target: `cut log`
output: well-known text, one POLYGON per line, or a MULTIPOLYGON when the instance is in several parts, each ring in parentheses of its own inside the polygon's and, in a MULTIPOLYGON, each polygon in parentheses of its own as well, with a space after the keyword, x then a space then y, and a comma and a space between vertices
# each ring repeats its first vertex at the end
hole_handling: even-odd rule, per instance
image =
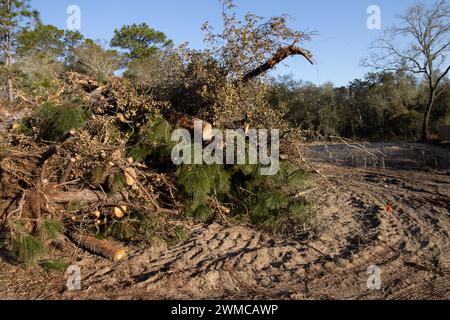
POLYGON ((213 136, 213 128, 211 124, 207 122, 192 116, 186 115, 169 109, 164 111, 163 114, 168 122, 177 127, 184 128, 190 130, 195 130, 195 122, 202 122, 202 136, 204 141, 208 142, 212 140, 213 136))
POLYGON ((121 219, 126 215, 127 211, 127 207, 125 206, 119 206, 121 207, 116 207, 112 210, 113 214, 113 217, 117 219, 121 219))
POLYGON ((113 211, 114 213, 114 217, 118 219, 122 219, 125 215, 124 211, 120 208, 116 207, 116 209, 115 207, 113 211))
POLYGON ((129 167, 124 169, 124 172, 126 183, 129 186, 133 186, 136 184, 137 176, 136 171, 132 168, 129 167))
POLYGON ((47 195, 50 203, 57 204, 65 204, 73 202, 78 202, 82 203, 87 204, 106 201, 107 197, 104 193, 96 191, 88 190, 83 190, 79 191, 70 191, 66 192, 60 191, 50 191, 47 195))
POLYGON ((116 247, 106 240, 100 240, 94 237, 90 236, 83 236, 72 234, 70 234, 70 238, 78 245, 82 248, 90 252, 101 256, 115 262, 122 260, 126 257, 126 253, 124 249, 116 247))
POLYGON ((283 47, 278 50, 273 57, 263 64, 257 68, 248 73, 241 79, 240 83, 245 83, 252 79, 269 70, 274 68, 278 64, 290 56, 295 55, 301 55, 312 64, 314 64, 313 60, 312 53, 307 50, 291 45, 292 46, 283 47))
POLYGON ((89 90, 89 92, 93 91, 100 87, 100 83, 87 75, 80 74, 75 72, 68 72, 67 75, 68 82, 74 84, 81 86, 85 89, 89 90))

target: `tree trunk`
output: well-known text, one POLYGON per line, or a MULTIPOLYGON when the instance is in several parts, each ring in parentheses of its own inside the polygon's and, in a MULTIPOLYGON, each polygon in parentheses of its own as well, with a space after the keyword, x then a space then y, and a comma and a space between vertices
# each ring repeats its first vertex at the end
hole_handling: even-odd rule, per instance
POLYGON ((10 71, 8 71, 8 97, 9 107, 11 110, 14 100, 14 95, 13 82, 12 75, 10 71))
POLYGON ((11 109, 14 99, 13 81, 12 58, 12 32, 13 34, 12 25, 12 20, 11 13, 10 0, 7 0, 7 10, 9 19, 8 23, 7 32, 7 36, 8 40, 7 45, 7 62, 8 84, 8 96, 9 106, 11 109))
MULTIPOLYGON (((2 29, 1 32, 1 44, 2 56, 4 67, 5 69, 7 65, 7 41, 6 22, 6 17, 2 17, 1 21, 1 25, 2 29)), ((4 92, 1 93, 4 94, 5 98, 7 95, 7 87, 3 82, 2 85, 2 89, 4 89, 4 92)))
POLYGON ((431 90, 429 100, 427 104, 426 112, 425 112, 423 121, 421 137, 421 142, 425 142, 428 140, 429 134, 428 136, 429 126, 429 121, 432 109, 434 104, 435 98, 435 89, 431 88, 431 90))

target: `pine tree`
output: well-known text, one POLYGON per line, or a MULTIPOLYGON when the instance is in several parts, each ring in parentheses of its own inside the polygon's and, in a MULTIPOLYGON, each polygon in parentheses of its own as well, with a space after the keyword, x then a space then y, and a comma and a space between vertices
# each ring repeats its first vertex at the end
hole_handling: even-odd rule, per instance
POLYGON ((150 28, 145 22, 139 25, 135 24, 128 26, 123 26, 120 30, 118 29, 114 30, 114 35, 111 41, 111 46, 121 48, 128 51, 127 55, 126 55, 129 60, 146 58, 155 53, 159 50, 172 44, 172 41, 168 39, 164 33, 150 28))
POLYGON ((30 9, 29 0, 0 0, 0 30, 2 35, 1 42, 1 50, 2 60, 6 69, 7 77, 8 99, 10 106, 12 105, 14 100, 13 69, 13 58, 16 46, 16 36, 22 29, 30 26, 32 22, 38 20, 39 16, 37 12, 30 9))

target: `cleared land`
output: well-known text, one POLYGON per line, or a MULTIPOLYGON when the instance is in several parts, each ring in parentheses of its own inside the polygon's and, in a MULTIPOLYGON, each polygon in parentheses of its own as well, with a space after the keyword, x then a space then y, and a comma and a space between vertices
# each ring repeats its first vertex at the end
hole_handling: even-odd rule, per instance
POLYGON ((323 225, 320 235, 299 241, 288 240, 266 234, 246 226, 189 225, 193 233, 188 240, 172 248, 161 245, 131 248, 128 259, 115 264, 75 248, 64 252, 73 252, 73 259, 81 269, 81 291, 66 291, 66 274, 48 273, 39 268, 25 270, 4 252, 0 256, 0 298, 63 299, 91 298, 96 299, 148 299, 181 298, 188 299, 221 298, 319 299, 450 299, 450 149, 446 146, 398 143, 368 145, 369 157, 366 151, 344 145, 315 146, 310 149, 310 156, 327 180, 319 179, 316 187, 307 196, 315 204, 318 217, 323 225), (381 290, 367 290, 367 269, 372 264, 381 268, 381 290), (383 155, 385 162, 371 163, 372 154, 383 155))

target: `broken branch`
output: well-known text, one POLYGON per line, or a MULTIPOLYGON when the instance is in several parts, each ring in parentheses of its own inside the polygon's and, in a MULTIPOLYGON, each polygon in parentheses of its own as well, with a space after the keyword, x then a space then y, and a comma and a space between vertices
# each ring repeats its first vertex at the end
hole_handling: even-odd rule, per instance
POLYGON ((283 47, 278 50, 273 57, 263 64, 257 68, 248 73, 241 79, 240 83, 244 84, 245 83, 252 79, 269 70, 274 68, 278 64, 290 56, 295 55, 299 55, 303 56, 306 60, 312 64, 314 64, 313 59, 312 53, 307 50, 291 45, 292 46, 283 47))

